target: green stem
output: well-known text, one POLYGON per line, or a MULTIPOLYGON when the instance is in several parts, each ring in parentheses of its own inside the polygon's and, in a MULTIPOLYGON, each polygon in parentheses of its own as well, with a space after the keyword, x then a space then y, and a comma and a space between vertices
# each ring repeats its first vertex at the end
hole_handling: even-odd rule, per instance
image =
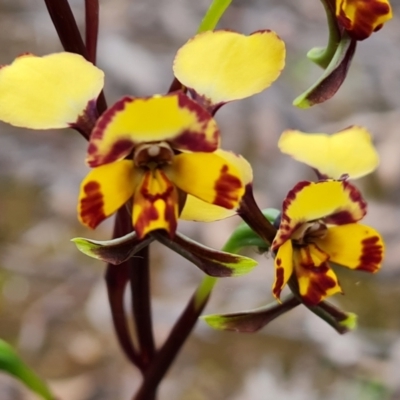
POLYGON ((335 13, 334 4, 328 0, 321 0, 324 7, 326 13, 329 31, 329 37, 327 46, 324 48, 313 48, 308 52, 307 57, 312 61, 324 69, 326 69, 335 54, 341 39, 341 34, 340 30, 335 13))
POLYGON ((222 16, 230 5, 232 0, 214 0, 208 9, 205 15, 202 20, 200 25, 197 31, 199 33, 206 31, 215 29, 215 28, 219 21, 222 16))
MULTIPOLYGON (((196 32, 199 33, 209 30, 213 30, 216 26, 222 16, 230 5, 232 0, 213 0, 205 15, 202 20, 196 32)), ((184 90, 183 86, 176 77, 175 77, 169 87, 168 92, 169 93, 179 90, 184 90)))

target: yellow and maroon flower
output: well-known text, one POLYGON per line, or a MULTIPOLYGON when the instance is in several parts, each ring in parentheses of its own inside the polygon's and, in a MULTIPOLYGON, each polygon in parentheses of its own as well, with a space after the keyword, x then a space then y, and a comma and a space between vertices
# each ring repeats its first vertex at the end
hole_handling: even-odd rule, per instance
POLYGON ((272 251, 276 253, 275 262, 275 281, 273 287, 273 295, 279 300, 281 291, 293 274, 297 278, 300 294, 304 302, 309 305, 316 305, 327 297, 342 291, 335 273, 330 266, 330 262, 352 269, 374 273, 380 269, 383 256, 384 246, 381 236, 373 228, 357 223, 365 216, 367 206, 358 190, 347 181, 329 181, 311 182, 305 181, 297 184, 288 194, 283 203, 281 221, 279 229, 271 247, 272 251))
POLYGON ((93 131, 89 144, 87 163, 94 168, 82 182, 78 211, 81 222, 87 226, 93 228, 116 211, 133 196, 132 222, 139 238, 156 229, 166 230, 170 236, 174 235, 185 194, 189 194, 205 202, 230 210, 237 208, 244 191, 242 173, 226 152, 217 151, 219 143, 219 133, 217 125, 211 114, 180 91, 168 95, 145 98, 136 98, 126 97, 117 102, 100 117, 93 131))
POLYGON ((336 0, 336 15, 339 23, 348 33, 354 40, 363 40, 369 37, 372 33, 377 31, 382 28, 383 24, 392 18, 392 12, 390 4, 388 0, 336 0))

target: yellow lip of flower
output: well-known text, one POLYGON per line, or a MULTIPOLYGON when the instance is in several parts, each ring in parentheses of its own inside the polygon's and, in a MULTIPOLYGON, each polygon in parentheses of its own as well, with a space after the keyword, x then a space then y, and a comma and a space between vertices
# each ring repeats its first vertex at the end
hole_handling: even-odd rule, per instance
POLYGON ((210 152, 216 150, 219 144, 219 131, 215 120, 205 109, 181 92, 176 92, 163 96, 159 95, 147 98, 141 98, 125 97, 118 101, 101 116, 94 127, 89 144, 87 162, 92 168, 122 159, 130 153, 135 146, 141 143, 168 141, 172 148, 181 151, 199 151, 210 152))
POLYGON ((26 54, 16 58, 12 64, 0 67, 0 119, 15 126, 36 129, 51 129, 68 127, 75 124, 82 115, 90 102, 94 103, 103 88, 104 80, 104 75, 102 71, 79 55, 71 53, 63 52, 40 57, 30 54, 26 54))
POLYGON ((255 32, 248 36, 232 31, 217 30, 203 32, 192 38, 177 51, 173 66, 173 70, 177 79, 199 98, 205 97, 205 102, 215 106, 231 101, 245 98, 260 92, 270 86, 279 76, 284 66, 285 60, 285 46, 283 42, 274 32, 266 30, 255 32))
POLYGON ((287 130, 283 132, 278 142, 278 146, 281 152, 289 155, 296 160, 304 163, 317 170, 321 176, 334 179, 339 179, 344 176, 353 179, 359 178, 373 172, 379 164, 379 156, 372 142, 371 136, 367 129, 361 126, 350 126, 350 127, 336 133, 330 135, 322 133, 306 133, 294 130, 287 130))
POLYGON ((281 291, 293 273, 296 276, 303 301, 310 305, 315 305, 327 297, 342 291, 336 276, 328 262, 332 262, 351 269, 361 270, 374 273, 380 269, 384 248, 383 240, 377 231, 358 222, 366 214, 366 205, 357 189, 347 182, 337 181, 323 181, 318 183, 308 182, 301 182, 290 191, 284 202, 281 223, 275 239, 271 247, 272 251, 276 252, 275 265, 275 281, 273 285, 273 294, 278 300, 281 291))
MULTIPOLYGON (((229 161, 229 157, 224 157, 215 153, 196 152, 198 153, 182 153, 173 156, 169 163, 149 166, 143 165, 139 166, 135 164, 133 160, 120 160, 94 168, 82 182, 78 207, 79 220, 88 227, 93 228, 116 211, 133 196, 133 205, 132 222, 138 237, 142 238, 152 231, 158 229, 166 230, 170 236, 174 235, 179 215, 179 191, 197 198, 204 202, 223 208, 230 209, 237 208, 244 192, 243 172, 239 171, 237 164, 229 161)), ((152 146, 143 147, 152 154, 156 154, 152 146)))
POLYGON ((377 31, 382 28, 383 24, 392 18, 392 10, 388 0, 336 0, 336 15, 340 24, 343 26, 351 37, 356 40, 363 40, 369 37, 372 33, 377 31))

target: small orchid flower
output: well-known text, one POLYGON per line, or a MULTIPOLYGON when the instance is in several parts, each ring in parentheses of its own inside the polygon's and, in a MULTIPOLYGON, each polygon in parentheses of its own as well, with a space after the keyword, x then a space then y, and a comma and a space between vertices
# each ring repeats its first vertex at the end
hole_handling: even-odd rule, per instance
POLYGON ((281 221, 277 234, 271 246, 272 251, 276 253, 275 262, 275 281, 273 285, 273 294, 279 300, 281 291, 293 274, 297 280, 300 294, 304 302, 309 305, 316 305, 327 297, 342 291, 335 273, 329 263, 334 263, 352 269, 375 273, 380 269, 383 257, 384 247, 383 241, 379 233, 372 228, 358 223, 365 215, 367 206, 358 190, 347 181, 329 181, 309 182, 305 181, 297 184, 288 194, 283 203, 281 221))

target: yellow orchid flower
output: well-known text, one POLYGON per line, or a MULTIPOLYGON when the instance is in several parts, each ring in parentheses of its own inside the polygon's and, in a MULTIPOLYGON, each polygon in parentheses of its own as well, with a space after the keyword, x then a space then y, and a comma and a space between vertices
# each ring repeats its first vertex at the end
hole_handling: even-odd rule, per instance
POLYGON ((80 221, 87 226, 93 228, 116 211, 133 196, 133 208, 132 215, 133 225, 139 238, 156 229, 164 229, 173 237, 176 229, 183 194, 189 194, 203 201, 230 210, 236 209, 244 192, 244 186, 241 173, 235 164, 222 152, 216 152, 219 142, 219 132, 215 121, 208 112, 180 91, 168 95, 145 98, 125 97, 108 109, 98 120, 93 130, 89 143, 87 162, 93 169, 82 182, 78 210, 80 221), (125 159, 130 153, 132 157, 125 159))
POLYGON ((382 28, 383 24, 392 18, 392 10, 388 0, 336 0, 336 10, 335 10, 338 21, 353 39, 358 40, 363 40, 369 37, 372 33, 377 31, 382 28))
POLYGON ((289 155, 296 160, 305 163, 316 170, 320 178, 325 178, 340 179, 344 177, 355 179, 366 175, 374 171, 379 164, 379 156, 372 142, 371 136, 366 128, 359 126, 351 126, 351 127, 330 135, 323 133, 309 133, 293 130, 287 130, 283 132, 278 142, 278 146, 281 152, 289 155))
POLYGON ((311 182, 305 181, 297 184, 288 194, 284 201, 279 229, 271 247, 272 251, 276 253, 275 262, 275 281, 273 285, 273 294, 279 300, 281 291, 293 274, 297 278, 300 294, 307 305, 316 305, 327 297, 342 291, 337 278, 330 266, 330 262, 352 269, 374 273, 380 269, 383 257, 384 247, 383 241, 379 233, 372 228, 358 223, 365 215, 367 206, 358 190, 347 181, 329 181, 311 182))

